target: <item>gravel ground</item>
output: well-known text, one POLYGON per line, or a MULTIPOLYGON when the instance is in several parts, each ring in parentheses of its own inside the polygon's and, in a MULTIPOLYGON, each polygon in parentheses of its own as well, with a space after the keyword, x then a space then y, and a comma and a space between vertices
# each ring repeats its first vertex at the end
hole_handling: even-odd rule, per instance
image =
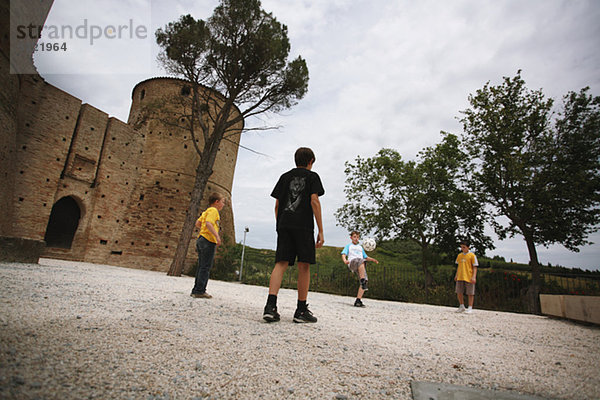
POLYGON ((41 258, 40 264, 0 263, 0 398, 5 399, 309 399, 411 399, 411 380, 447 383, 561 399, 600 399, 600 328, 538 316, 477 310, 472 315, 456 314, 453 308, 365 299, 366 308, 353 308, 353 298, 310 292, 308 302, 319 322, 315 324, 293 324, 296 291, 283 289, 278 299, 282 321, 268 325, 261 320, 267 288, 210 280, 208 290, 214 299, 194 299, 188 296, 194 281, 191 277, 170 278, 164 273, 41 258))

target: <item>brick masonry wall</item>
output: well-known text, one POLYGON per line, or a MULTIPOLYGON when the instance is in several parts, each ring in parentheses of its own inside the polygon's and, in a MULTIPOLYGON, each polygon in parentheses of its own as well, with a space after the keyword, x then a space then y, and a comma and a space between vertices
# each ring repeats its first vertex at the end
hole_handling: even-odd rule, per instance
MULTIPOLYGON (((181 91, 183 81, 170 78, 149 79, 134 87, 129 123, 122 122, 47 83, 38 75, 10 75, 9 15, 10 1, 0 0, 0 17, 4 23, 0 29, 0 78, 2 107, 0 111, 0 184, 5 188, 0 195, 0 237, 3 248, 10 248, 11 257, 28 248, 39 247, 45 236, 53 205, 65 198, 72 198, 79 208, 80 218, 70 249, 46 247, 42 256, 167 271, 178 241, 192 190, 198 158, 189 133, 157 120, 139 120, 147 103, 167 96, 172 100, 161 107, 162 115, 182 113, 186 100, 181 91)), ((208 193, 218 190, 230 199, 242 123, 239 123, 239 132, 222 143, 202 204, 202 210, 206 208, 208 193)), ((230 200, 228 206, 221 212, 223 233, 235 241, 233 214, 230 200)), ((44 8, 31 9, 26 5, 18 10, 26 18, 43 21, 53 1, 44 0, 44 8)), ((186 266, 188 271, 196 261, 195 234, 189 248, 186 266)), ((32 48, 35 40, 26 45, 32 48)))
POLYGON ((74 198, 80 209, 81 216, 76 234, 73 239, 71 249, 64 249, 48 248, 42 255, 51 256, 67 259, 84 260, 88 246, 89 227, 95 204, 95 197, 97 192, 95 183, 98 168, 103 148, 103 142, 109 119, 107 114, 85 103, 80 108, 69 149, 65 159, 66 160, 59 185, 56 189, 53 204, 66 197, 74 198))
MULTIPOLYGON (((0 0, 0 189, 0 205, 2 212, 0 216, 0 236, 9 237, 14 237, 14 218, 15 176, 13 169, 17 162, 17 138, 20 134, 17 111, 21 100, 20 95, 21 85, 31 76, 23 76, 11 74, 11 69, 35 72, 32 54, 36 40, 28 38, 18 39, 15 25, 20 24, 27 26, 31 24, 38 25, 43 25, 52 4, 53 0, 46 0, 36 3, 0 0), (11 55, 16 62, 11 63, 11 55)), ((22 238, 11 245, 15 257, 19 250, 19 243, 25 243, 22 238)), ((30 252, 36 245, 26 244, 24 252, 30 252)))
MULTIPOLYGON (((143 127, 145 134, 145 144, 144 157, 141 162, 147 195, 138 209, 132 210, 132 214, 142 222, 149 215, 164 215, 159 219, 136 224, 134 226, 162 232, 159 237, 167 242, 159 243, 145 242, 160 255, 168 254, 169 263, 174 253, 189 203, 199 157, 194 147, 190 131, 173 125, 183 116, 187 98, 180 93, 186 82, 171 78, 155 78, 140 83, 133 90, 129 124, 143 127), (148 108, 160 111, 151 118, 145 118, 148 108), (169 222, 160 225, 162 221, 169 222)), ((200 212, 208 206, 208 195, 215 190, 227 196, 229 205, 221 211, 221 228, 223 233, 235 241, 233 214, 231 207, 231 192, 240 135, 239 133, 222 142, 206 189, 200 212)), ((196 261, 195 241, 196 231, 189 246, 186 261, 185 270, 191 269, 196 261)), ((145 230, 141 230, 134 236, 141 237, 149 233, 145 230)), ((199 146, 203 145, 201 138, 197 138, 199 146)), ((241 132, 242 125, 238 127, 241 132)))
POLYGON ((100 161, 95 184, 94 205, 89 221, 90 230, 85 258, 86 261, 118 265, 125 265, 135 267, 144 267, 135 262, 135 258, 147 252, 145 248, 136 247, 124 249, 128 238, 127 233, 136 222, 132 220, 129 209, 136 206, 139 196, 140 167, 139 163, 143 153, 143 139, 139 132, 121 121, 111 118, 106 132, 102 156, 100 161))
POLYGON ((13 217, 12 236, 31 239, 43 240, 56 193, 61 184, 61 175, 64 168, 81 104, 80 100, 48 84, 38 76, 30 75, 23 80, 18 111, 18 134, 16 140, 16 162, 11 169, 14 176, 13 217))
POLYGON ((17 76, 8 74, 8 62, 2 53, 0 57, 4 59, 0 63, 0 101, 0 189, 0 210, 0 236, 6 236, 12 234, 12 221, 14 198, 14 180, 15 176, 12 172, 12 167, 16 162, 17 109, 19 80, 17 76))
MULTIPOLYGON (((43 24, 53 0, 46 0, 34 7, 27 3, 13 5, 9 0, 0 0, 0 101, 0 184, 3 188, 0 194, 0 243, 8 258, 19 257, 18 253, 42 246, 53 205, 67 197, 73 199, 79 208, 80 218, 70 249, 46 247, 42 255, 53 257, 167 271, 180 234, 193 185, 198 158, 188 132, 172 128, 160 123, 126 124, 48 84, 38 75, 10 75, 10 51, 16 48, 10 42, 10 12, 12 7, 23 20, 43 24)), ((234 143, 223 142, 206 192, 218 190, 230 198, 239 140, 239 134, 229 137, 234 143)), ((165 95, 181 95, 182 80, 168 79, 149 79, 137 86, 138 96, 133 95, 131 122, 143 111, 139 91, 147 90, 149 100, 165 95)), ((229 206, 222 211, 222 231, 231 238, 235 238, 232 210, 229 206)), ((19 43, 24 50, 21 67, 28 67, 35 73, 31 55, 35 39, 19 43)), ((187 269, 196 261, 193 239, 188 252, 187 269)), ((180 112, 183 103, 177 101, 164 107, 172 112, 180 112)), ((202 207, 207 206, 206 195, 202 207)))
MULTIPOLYGON (((65 159, 64 171, 54 197, 55 202, 66 196, 74 197, 81 210, 81 218, 71 249, 47 248, 44 256, 163 271, 168 269, 179 239, 194 182, 198 157, 187 131, 173 128, 155 119, 141 124, 123 123, 88 105, 82 105, 65 159)), ((230 201, 239 138, 239 134, 233 136, 233 143, 223 142, 203 200, 202 211, 207 206, 208 193, 216 190, 226 195, 230 201)), ((135 102, 135 96, 145 89, 147 101, 170 92, 180 93, 181 80, 167 78, 150 80, 137 85, 134 91, 130 121, 140 114, 143 104, 135 102)), ((235 240, 233 213, 230 204, 221 212, 221 227, 224 234, 235 240)), ((196 261, 195 234, 189 246, 185 270, 190 270, 196 261)))

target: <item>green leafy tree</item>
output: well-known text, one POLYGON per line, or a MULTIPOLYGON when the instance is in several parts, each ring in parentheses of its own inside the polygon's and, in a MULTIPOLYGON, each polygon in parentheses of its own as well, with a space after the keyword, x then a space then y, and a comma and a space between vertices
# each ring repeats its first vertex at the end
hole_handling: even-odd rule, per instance
POLYGON ((437 251, 455 252, 460 238, 469 238, 478 252, 482 254, 492 246, 491 239, 484 234, 486 214, 482 206, 470 192, 468 185, 469 158, 462 149, 456 136, 444 133, 442 143, 425 149, 419 153, 417 161, 404 161, 398 152, 392 149, 381 149, 375 157, 364 159, 358 156, 354 163, 346 162, 346 177, 345 190, 347 202, 336 212, 337 224, 350 230, 357 229, 364 233, 373 232, 378 239, 394 239, 409 240, 418 244, 421 250, 421 266, 426 277, 425 282, 426 290, 432 284, 433 278, 429 268, 432 252, 437 251))
POLYGON ((471 157, 479 159, 474 176, 477 182, 477 188, 484 201, 493 207, 495 216, 504 216, 509 221, 504 224, 495 219, 494 228, 500 239, 521 235, 525 238, 533 277, 527 293, 530 313, 539 313, 540 268, 536 249, 537 245, 561 244, 573 251, 586 244, 589 234, 598 230, 600 219, 600 98, 591 96, 586 88, 577 93, 571 92, 564 97, 564 105, 560 111, 553 112, 553 100, 545 98, 541 90, 534 91, 527 89, 519 71, 514 78, 505 77, 501 85, 493 86, 488 83, 468 98, 471 106, 463 112, 464 140, 468 143, 471 157))
POLYGON ((305 62, 300 56, 288 62, 290 47, 286 26, 279 23, 273 15, 264 11, 259 0, 221 0, 211 17, 206 21, 186 15, 156 31, 156 40, 161 49, 159 61, 168 73, 178 76, 189 82, 192 99, 188 114, 177 119, 191 134, 193 143, 200 156, 190 202, 175 255, 168 274, 177 276, 181 274, 204 190, 211 174, 220 143, 233 131, 238 131, 246 118, 269 112, 278 112, 291 107, 306 94, 308 86, 308 70, 305 62))

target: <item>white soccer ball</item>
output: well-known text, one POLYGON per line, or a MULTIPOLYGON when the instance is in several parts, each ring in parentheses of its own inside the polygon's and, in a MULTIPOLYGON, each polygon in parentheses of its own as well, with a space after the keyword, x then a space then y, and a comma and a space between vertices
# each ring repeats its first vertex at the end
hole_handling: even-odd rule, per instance
POLYGON ((365 251, 373 251, 376 247, 376 243, 374 239, 372 238, 365 238, 362 242, 362 247, 363 247, 365 251))

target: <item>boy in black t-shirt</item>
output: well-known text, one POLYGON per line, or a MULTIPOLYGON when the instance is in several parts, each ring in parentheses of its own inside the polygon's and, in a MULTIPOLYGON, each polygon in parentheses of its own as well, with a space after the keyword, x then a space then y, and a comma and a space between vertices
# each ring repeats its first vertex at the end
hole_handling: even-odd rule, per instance
POLYGON ((319 175, 311 170, 315 160, 314 152, 310 148, 300 147, 295 154, 296 168, 284 173, 279 179, 271 195, 276 199, 275 206, 277 238, 277 244, 275 266, 270 277, 269 294, 262 318, 268 322, 275 322, 280 320, 280 316, 277 310, 277 295, 280 288, 283 276, 288 266, 293 265, 298 258, 298 277, 297 281, 298 301, 293 320, 298 323, 309 322, 317 322, 317 318, 313 316, 306 303, 310 280, 310 264, 315 264, 315 248, 319 248, 323 245, 324 237, 319 197, 325 193, 319 175), (316 243, 314 236, 314 225, 313 216, 317 223, 318 233, 316 243))

